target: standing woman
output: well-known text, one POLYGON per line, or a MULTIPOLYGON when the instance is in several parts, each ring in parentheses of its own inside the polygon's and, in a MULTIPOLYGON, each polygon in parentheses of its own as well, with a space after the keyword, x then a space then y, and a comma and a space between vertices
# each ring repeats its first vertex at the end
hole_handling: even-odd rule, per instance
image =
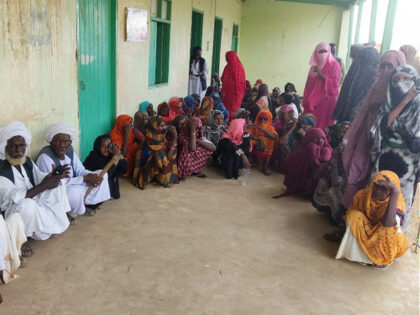
POLYGON ((304 112, 314 114, 317 120, 317 127, 322 129, 334 123, 331 118, 335 108, 339 93, 340 74, 341 75, 339 63, 335 59, 331 52, 331 46, 327 43, 321 43, 316 46, 309 63, 311 65, 306 84, 304 93, 303 102, 304 112))
POLYGON ((347 210, 350 206, 354 196, 358 191, 365 188, 369 182, 369 178, 371 170, 370 165, 369 149, 370 131, 378 115, 378 109, 385 103, 387 90, 392 72, 398 66, 406 63, 404 55, 398 51, 392 50, 384 53, 381 58, 377 80, 372 87, 364 103, 347 132, 344 138, 344 142, 346 146, 343 153, 343 166, 346 173, 346 188, 340 202, 347 210))
MULTIPOLYGON (((245 80, 246 76, 245 71, 237 55, 234 51, 228 51, 226 54, 226 58, 227 64, 224 69, 221 79, 222 83, 222 92, 224 96, 222 102, 230 113, 235 113, 241 106, 242 101, 245 94, 246 87, 245 80)), ((233 115, 230 117, 233 118, 233 115)))
POLYGON ((207 86, 206 85, 207 75, 209 71, 208 67, 204 58, 201 57, 202 49, 198 46, 193 49, 192 55, 190 61, 190 71, 189 88, 188 95, 197 94, 199 95, 201 100, 204 96, 206 91, 207 86))
POLYGON ((382 108, 377 120, 371 131, 373 142, 372 149, 370 155, 373 165, 372 175, 385 170, 392 171, 397 174, 401 182, 401 191, 406 203, 406 217, 402 224, 404 232, 407 232, 408 223, 418 175, 420 172, 420 98, 419 93, 420 85, 418 85, 420 78, 416 70, 411 66, 407 65, 403 65, 394 70, 389 86, 388 95, 388 99, 382 108))
MULTIPOLYGON (((380 55, 375 48, 361 46, 354 54, 352 63, 350 69, 345 78, 342 86, 335 110, 333 114, 333 119, 339 122, 348 121, 353 121, 364 102, 368 94, 371 87, 376 79, 379 66, 380 55)), ((356 50, 353 48, 352 52, 356 50)))

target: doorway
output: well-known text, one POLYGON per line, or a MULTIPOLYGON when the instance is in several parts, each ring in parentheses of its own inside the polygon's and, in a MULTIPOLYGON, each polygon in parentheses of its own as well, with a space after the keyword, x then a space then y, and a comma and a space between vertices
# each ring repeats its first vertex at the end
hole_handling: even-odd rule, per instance
POLYGON ((115 74, 116 70, 116 0, 77 0, 77 37, 78 47, 77 51, 78 71, 78 77, 80 136, 80 155, 82 162, 92 149, 94 141, 97 136, 109 133, 115 120, 116 86, 115 74))
POLYGON ((213 44, 212 65, 212 75, 216 73, 219 74, 220 61, 221 43, 222 36, 223 22, 221 18, 216 17, 215 20, 214 29, 213 44))

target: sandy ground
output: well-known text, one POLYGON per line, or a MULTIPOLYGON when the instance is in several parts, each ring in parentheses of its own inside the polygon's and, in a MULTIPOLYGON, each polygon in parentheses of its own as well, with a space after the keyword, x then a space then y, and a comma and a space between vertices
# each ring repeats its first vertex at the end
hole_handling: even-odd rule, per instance
MULTIPOLYGON (((143 191, 138 190, 125 180, 122 184, 122 200, 106 202, 94 217, 82 217, 62 235, 47 241, 34 243, 35 254, 28 262, 27 267, 19 271, 20 278, 5 286, 0 286, 4 301, 0 308, 0 314, 323 314, 419 314, 419 281, 418 256, 410 251, 387 270, 380 271, 354 263, 334 259, 338 246, 322 240, 323 233, 333 230, 324 215, 315 211, 309 202, 295 198, 274 200, 270 197, 280 191, 283 176, 276 174, 268 178, 255 171, 245 179, 227 180, 214 170, 207 170, 208 179, 191 178, 172 189, 164 189, 150 185, 143 191)), ((414 238, 417 220, 414 210, 410 228, 410 244, 414 238)))

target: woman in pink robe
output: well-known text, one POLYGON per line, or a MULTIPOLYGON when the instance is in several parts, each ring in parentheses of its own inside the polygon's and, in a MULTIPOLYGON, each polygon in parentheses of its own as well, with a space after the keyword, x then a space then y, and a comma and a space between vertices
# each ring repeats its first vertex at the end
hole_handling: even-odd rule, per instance
POLYGON ((242 101, 245 94, 246 87, 245 78, 245 71, 237 55, 234 51, 228 51, 226 54, 226 58, 227 64, 224 69, 221 79, 222 83, 222 92, 224 96, 222 102, 230 114, 230 122, 234 117, 236 112, 241 106, 242 101))
POLYGON ((347 181, 345 191, 339 202, 347 209, 350 207, 354 196, 358 191, 365 188, 369 182, 371 170, 369 152, 370 130, 377 118, 379 107, 385 104, 387 90, 392 73, 395 68, 406 63, 405 56, 399 51, 391 50, 384 53, 381 58, 378 76, 376 81, 373 85, 361 109, 358 113, 344 138, 344 142, 346 146, 343 153, 343 165, 346 175, 347 181))
POLYGON ((304 92, 303 101, 304 112, 314 114, 317 120, 317 128, 323 129, 328 126, 334 124, 331 118, 336 105, 339 93, 339 87, 341 72, 339 64, 331 53, 331 48, 328 43, 321 43, 316 46, 309 63, 311 67, 308 76, 304 92))

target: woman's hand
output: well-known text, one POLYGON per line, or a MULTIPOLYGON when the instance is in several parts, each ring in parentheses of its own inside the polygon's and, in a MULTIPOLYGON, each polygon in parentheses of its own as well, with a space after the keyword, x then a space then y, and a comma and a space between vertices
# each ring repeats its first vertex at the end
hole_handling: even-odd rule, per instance
POLYGON ((198 123, 196 119, 190 119, 190 124, 189 122, 190 128, 190 134, 194 133, 197 127, 198 123))
POLYGON ((110 153, 114 156, 119 156, 117 155, 121 154, 121 149, 118 144, 113 143, 112 148, 111 150, 110 148, 110 153))
POLYGON ((129 135, 130 132, 132 127, 132 123, 131 123, 129 124, 128 124, 123 127, 123 131, 124 135, 129 135))
POLYGON ((394 194, 399 194, 400 192, 399 188, 393 183, 391 181, 386 175, 383 176, 387 179, 384 181, 385 180, 380 180, 376 182, 376 185, 383 187, 389 190, 394 194))
POLYGON ((420 92, 416 90, 416 86, 414 86, 407 92, 403 99, 403 102, 406 104, 410 103, 420 92))

